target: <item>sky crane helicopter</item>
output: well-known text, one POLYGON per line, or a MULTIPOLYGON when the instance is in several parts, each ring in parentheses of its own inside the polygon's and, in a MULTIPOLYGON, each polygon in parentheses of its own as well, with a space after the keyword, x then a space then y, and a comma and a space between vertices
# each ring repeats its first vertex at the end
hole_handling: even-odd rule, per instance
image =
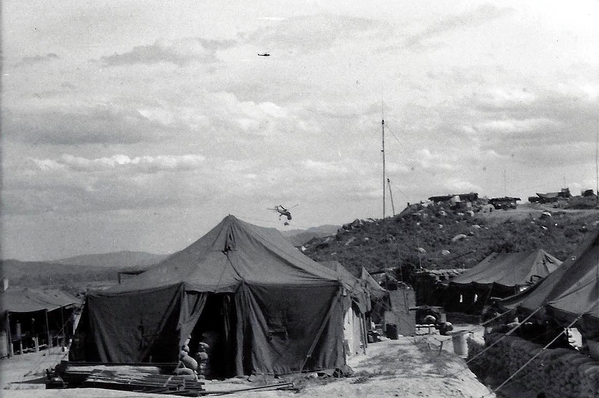
POLYGON ((296 205, 288 209, 286 208, 282 205, 275 205, 274 209, 273 207, 268 209, 279 213, 279 221, 283 216, 287 218, 287 221, 285 221, 284 225, 289 225, 288 221, 292 221, 292 216, 290 210, 298 206, 299 205, 296 205))

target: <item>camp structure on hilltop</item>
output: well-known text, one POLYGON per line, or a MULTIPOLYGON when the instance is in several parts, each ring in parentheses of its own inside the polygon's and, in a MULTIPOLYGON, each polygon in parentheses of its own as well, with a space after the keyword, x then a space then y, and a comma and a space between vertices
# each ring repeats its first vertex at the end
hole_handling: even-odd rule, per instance
POLYGON ((500 298, 505 298, 528 288, 560 267, 561 261, 541 249, 540 249, 533 251, 510 253, 493 253, 472 268, 450 280, 445 291, 445 310, 473 314, 478 314, 482 313, 484 306, 490 304, 491 297, 500 298))
POLYGON ((107 290, 88 293, 81 318, 69 356, 70 361, 113 363, 177 363, 182 347, 188 346, 193 353, 202 341, 210 346, 211 369, 216 377, 259 374, 281 374, 341 368, 347 363, 344 339, 344 317, 356 296, 354 288, 339 273, 312 260, 300 252, 275 229, 255 226, 229 215, 199 240, 143 273, 107 290))
POLYGON ((1 312, 0 333, 0 357, 11 356, 16 353, 21 354, 27 351, 35 351, 40 349, 57 345, 66 346, 72 334, 75 313, 80 303, 79 299, 61 290, 55 289, 41 289, 9 287, 0 293, 1 312))

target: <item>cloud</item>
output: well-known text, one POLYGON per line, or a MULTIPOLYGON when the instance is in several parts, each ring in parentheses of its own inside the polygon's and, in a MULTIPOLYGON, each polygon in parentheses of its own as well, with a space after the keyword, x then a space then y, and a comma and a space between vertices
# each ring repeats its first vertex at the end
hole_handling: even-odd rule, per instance
POLYGON ((126 168, 145 173, 154 173, 164 171, 172 172, 179 171, 194 170, 201 166, 205 159, 203 155, 155 156, 151 156, 131 157, 121 154, 101 158, 89 159, 82 157, 64 154, 58 160, 44 159, 29 159, 39 170, 68 169, 77 172, 91 172, 107 170, 113 170, 117 168, 125 169, 126 168))
POLYGON ((49 108, 39 112, 28 111, 14 112, 8 110, 4 111, 3 129, 4 137, 16 141, 36 144, 61 145, 106 144, 130 144, 134 143, 160 140, 164 135, 171 132, 175 127, 156 120, 150 120, 135 109, 120 108, 115 106, 98 106, 88 108, 74 109, 66 112, 61 109, 53 109, 49 108))
POLYGON ((505 153, 516 148, 535 148, 539 152, 539 148, 548 148, 552 152, 550 147, 575 145, 580 147, 591 146, 595 139, 596 123, 599 118, 599 110, 596 99, 586 94, 583 90, 571 89, 565 92, 543 89, 533 90, 524 96, 518 93, 508 96, 504 90, 495 90, 472 100, 470 104, 472 108, 479 112, 476 128, 483 136, 486 148, 495 148, 500 152, 505 153))
POLYGON ((205 157, 196 154, 177 155, 141 156, 133 157, 122 154, 107 157, 91 158, 65 154, 58 158, 26 158, 24 162, 17 167, 7 168, 9 172, 5 182, 3 210, 8 214, 37 214, 50 211, 64 213, 100 212, 117 209, 137 209, 158 206, 178 206, 192 202, 194 198, 201 198, 208 192, 213 192, 208 181, 198 183, 198 176, 205 172, 205 157))
POLYGON ((484 24, 488 22, 500 19, 513 13, 515 11, 510 8, 499 8, 489 4, 484 4, 471 11, 464 12, 459 14, 449 15, 430 24, 419 32, 405 34, 405 38, 398 44, 382 46, 375 51, 378 52, 388 52, 406 48, 414 50, 419 50, 425 47, 435 47, 439 45, 438 43, 433 43, 432 39, 441 37, 446 33, 463 30, 472 27, 476 27, 484 24))
POLYGON ((59 59, 58 55, 54 53, 48 53, 45 55, 40 55, 28 57, 23 57, 21 61, 14 65, 17 66, 28 66, 37 64, 41 63, 45 63, 59 59))
POLYGON ((282 50, 286 52, 300 51, 305 52, 321 51, 329 48, 335 43, 363 38, 369 35, 374 35, 376 30, 381 26, 380 22, 371 19, 329 14, 320 14, 318 15, 298 16, 287 18, 269 26, 241 36, 242 40, 247 44, 251 44, 269 51, 282 50))
POLYGON ((498 8, 488 4, 480 6, 474 10, 451 16, 431 25, 419 33, 413 35, 406 38, 404 45, 409 48, 422 46, 425 41, 439 36, 445 33, 473 26, 478 26, 490 21, 498 19, 512 13, 513 9, 503 8, 498 8))
POLYGON ((226 49, 234 45, 236 41, 228 40, 212 40, 200 38, 185 38, 178 40, 169 40, 161 39, 150 45, 140 46, 136 46, 130 51, 125 53, 102 57, 101 62, 107 66, 121 66, 139 64, 143 64, 148 65, 160 63, 171 63, 178 66, 183 66, 192 62, 213 63, 218 61, 217 50, 226 49))

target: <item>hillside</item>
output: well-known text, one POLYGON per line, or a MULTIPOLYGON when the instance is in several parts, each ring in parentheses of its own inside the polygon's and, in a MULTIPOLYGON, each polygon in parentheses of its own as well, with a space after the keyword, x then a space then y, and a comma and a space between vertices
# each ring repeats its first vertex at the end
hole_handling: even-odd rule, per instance
MULTIPOLYGON (((371 273, 386 268, 401 268, 406 271, 405 279, 409 279, 409 271, 419 267, 435 269, 450 268, 468 268, 474 266, 492 252, 508 252, 532 250, 541 248, 562 260, 568 257, 589 232, 595 230, 599 221, 599 210, 565 210, 526 204, 514 209, 485 213, 456 212, 439 205, 412 205, 399 215, 381 220, 356 220, 339 228, 335 226, 322 226, 303 231, 299 230, 288 231, 284 234, 295 245, 302 248, 305 254, 317 261, 338 260, 357 276, 363 266, 371 273), (542 214, 548 211, 552 212, 550 218, 542 214)), ((62 287, 73 292, 81 292, 90 287, 103 286, 117 282, 118 272, 143 269, 161 260, 166 256, 137 252, 121 252, 105 254, 81 256, 50 262, 26 262, 15 260, 2 261, 3 277, 9 279, 11 286, 45 286, 62 287)))
POLYGON ((316 261, 338 260, 357 276, 363 266, 371 273, 386 268, 402 268, 407 271, 420 267, 432 269, 455 268, 470 268, 493 252, 513 252, 543 249, 563 261, 599 223, 599 210, 559 210, 538 205, 522 205, 517 209, 487 213, 457 212, 451 210, 446 206, 432 204, 426 207, 419 205, 410 206, 399 215, 381 220, 357 220, 344 226, 334 236, 314 239, 304 245, 304 253, 316 261))

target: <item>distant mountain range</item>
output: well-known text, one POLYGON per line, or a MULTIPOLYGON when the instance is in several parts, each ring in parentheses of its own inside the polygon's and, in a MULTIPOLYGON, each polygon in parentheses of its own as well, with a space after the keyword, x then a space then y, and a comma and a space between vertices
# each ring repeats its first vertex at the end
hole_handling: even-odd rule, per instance
POLYGON ((54 264, 71 265, 100 267, 135 268, 144 268, 158 263, 170 255, 163 254, 153 254, 145 252, 129 251, 122 251, 110 253, 100 254, 81 255, 53 261, 49 262, 54 264))
POLYGON ((336 233, 340 226, 330 225, 321 225, 323 226, 309 228, 306 230, 300 230, 298 229, 280 232, 295 246, 301 246, 314 238, 320 238, 336 234, 336 233))

